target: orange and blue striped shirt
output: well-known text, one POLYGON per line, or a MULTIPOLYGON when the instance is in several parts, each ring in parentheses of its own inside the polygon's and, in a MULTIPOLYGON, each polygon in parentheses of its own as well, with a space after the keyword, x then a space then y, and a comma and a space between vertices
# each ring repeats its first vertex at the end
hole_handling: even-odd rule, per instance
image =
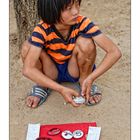
POLYGON ((82 36, 86 38, 90 38, 94 36, 99 35, 101 32, 98 26, 96 25, 92 22, 88 18, 83 16, 79 16, 77 20, 77 23, 71 26, 67 39, 64 39, 57 29, 56 29, 54 25, 50 25, 46 23, 45 23, 41 20, 38 24, 34 29, 30 38, 29 37, 29 42, 33 45, 38 47, 45 48, 46 51, 56 63, 62 64, 68 60, 71 57, 72 53, 73 50, 75 46, 76 40, 79 36, 82 36))

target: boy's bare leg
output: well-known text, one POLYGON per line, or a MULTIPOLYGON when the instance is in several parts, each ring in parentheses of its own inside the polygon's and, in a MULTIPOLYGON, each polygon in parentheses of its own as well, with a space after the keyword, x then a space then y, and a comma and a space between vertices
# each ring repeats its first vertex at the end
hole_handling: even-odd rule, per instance
MULTIPOLYGON (((40 60, 38 60, 36 67, 41 71, 47 76, 54 80, 56 80, 58 73, 58 72, 55 65, 48 55, 44 52, 46 51, 42 51, 40 56, 40 60)), ((35 96, 29 96, 26 98, 26 102, 27 106, 34 108, 37 107, 40 100, 40 98, 35 96)), ((30 49, 30 45, 28 41, 25 41, 22 46, 21 55, 23 63, 24 63, 24 61, 26 57, 27 56, 30 49)))
POLYGON ((92 73, 93 66, 95 62, 96 54, 96 47, 92 39, 85 38, 81 37, 80 36, 77 40, 76 44, 77 46, 76 45, 77 49, 77 60, 80 73, 80 78, 79 80, 81 87, 83 82, 87 77, 88 75, 92 73))
MULTIPOLYGON (((95 63, 96 53, 96 46, 92 39, 85 38, 81 37, 79 37, 76 42, 76 46, 73 52, 73 54, 69 62, 68 69, 69 72, 71 76, 76 77, 80 77, 79 81, 81 86, 82 86, 83 81, 87 78, 90 73, 92 73, 93 65, 95 63)), ((91 97, 95 99, 91 99, 90 97, 90 102, 92 103, 99 102, 101 99, 101 95, 94 95, 96 96, 91 97)))

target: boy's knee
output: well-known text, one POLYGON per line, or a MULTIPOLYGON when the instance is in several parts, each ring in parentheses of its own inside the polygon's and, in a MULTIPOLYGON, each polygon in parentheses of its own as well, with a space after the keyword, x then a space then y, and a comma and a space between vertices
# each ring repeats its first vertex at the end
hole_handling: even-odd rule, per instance
POLYGON ((79 37, 76 42, 77 45, 81 53, 85 53, 83 54, 88 55, 93 54, 93 52, 96 52, 96 47, 92 39, 87 38, 79 37))

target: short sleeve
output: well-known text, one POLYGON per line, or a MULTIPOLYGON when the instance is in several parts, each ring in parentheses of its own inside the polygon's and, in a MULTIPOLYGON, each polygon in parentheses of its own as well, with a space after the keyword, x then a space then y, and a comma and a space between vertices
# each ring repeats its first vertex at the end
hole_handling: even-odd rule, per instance
POLYGON ((34 29, 31 35, 28 40, 32 45, 43 48, 45 43, 45 38, 46 34, 42 26, 40 25, 42 24, 38 24, 34 29))
POLYGON ((85 17, 83 21, 80 26, 79 31, 80 29, 79 34, 79 35, 85 37, 86 38, 90 38, 98 35, 102 33, 97 25, 96 25, 86 17, 85 17))

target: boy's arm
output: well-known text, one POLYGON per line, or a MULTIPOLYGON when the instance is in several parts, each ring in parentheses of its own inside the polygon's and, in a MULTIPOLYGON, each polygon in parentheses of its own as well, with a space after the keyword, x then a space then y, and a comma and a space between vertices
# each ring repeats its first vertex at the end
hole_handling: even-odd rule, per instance
POLYGON ((30 79, 36 83, 44 87, 49 88, 50 88, 57 91, 63 96, 66 101, 70 103, 74 106, 78 106, 73 102, 72 97, 73 96, 78 96, 78 93, 71 89, 65 87, 57 83, 45 75, 40 71, 36 68, 36 64, 38 60, 42 50, 40 47, 36 47, 30 44, 28 44, 32 46, 31 47, 26 58, 24 62, 23 71, 24 76, 28 77, 30 79))
POLYGON ((100 35, 93 37, 93 39, 101 49, 103 49, 106 53, 106 54, 102 61, 95 71, 91 74, 92 79, 94 80, 105 72, 112 67, 112 65, 116 63, 119 59, 121 56, 121 52, 117 46, 106 36, 104 34, 100 34, 100 35))
POLYGON ((94 37, 93 38, 93 39, 97 44, 99 47, 103 49, 106 53, 106 54, 99 66, 87 77, 83 83, 82 90, 82 94, 87 95, 91 88, 91 85, 96 78, 100 76, 105 72, 111 68, 113 64, 115 64, 120 57, 121 57, 121 53, 118 47, 107 37, 103 34, 99 34, 101 35, 98 35, 94 37))

